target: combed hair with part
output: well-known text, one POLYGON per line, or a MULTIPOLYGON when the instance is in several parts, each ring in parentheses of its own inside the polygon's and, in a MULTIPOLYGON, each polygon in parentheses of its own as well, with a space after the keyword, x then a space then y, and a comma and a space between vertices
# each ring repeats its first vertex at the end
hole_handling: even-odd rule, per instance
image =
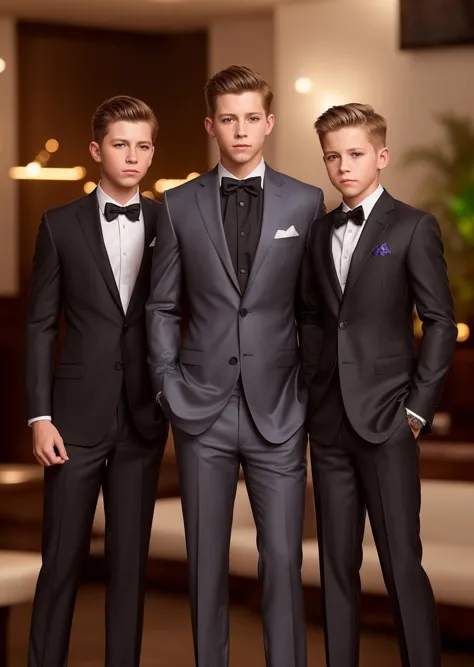
POLYGON ((387 122, 383 117, 375 112, 373 108, 369 105, 358 103, 352 103, 343 105, 331 107, 318 118, 314 125, 321 143, 323 142, 325 136, 330 132, 336 131, 344 127, 359 126, 366 127, 370 141, 379 140, 385 147, 387 131, 387 122))
POLYGON ((260 74, 244 66, 233 65, 215 74, 207 83, 205 87, 205 97, 208 113, 211 118, 215 116, 218 97, 227 94, 241 94, 247 92, 259 92, 262 96, 263 106, 267 115, 271 114, 271 106, 273 98, 273 93, 268 83, 262 78, 260 74))
POLYGON ((142 122, 146 122, 150 124, 152 132, 152 140, 155 141, 159 127, 158 121, 154 112, 145 102, 136 98, 128 96, 116 96, 103 102, 96 110, 92 118, 92 126, 93 140, 100 144, 108 132, 111 124, 119 121, 142 122))

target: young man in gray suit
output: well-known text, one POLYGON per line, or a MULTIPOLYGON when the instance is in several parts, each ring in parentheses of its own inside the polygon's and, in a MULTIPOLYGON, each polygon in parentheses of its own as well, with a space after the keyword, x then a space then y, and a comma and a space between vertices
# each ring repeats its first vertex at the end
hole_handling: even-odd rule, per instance
POLYGON ((262 159, 263 144, 275 124, 271 111, 272 91, 259 75, 247 68, 234 66, 216 74, 206 85, 208 115, 204 124, 209 135, 217 140, 221 160, 215 170, 166 193, 159 217, 147 314, 150 372, 157 397, 172 425, 179 468, 189 567, 189 579, 196 664, 202 667, 226 667, 228 663, 228 562, 233 509, 239 470, 242 466, 257 529, 259 553, 259 574, 263 587, 263 618, 267 667, 306 667, 305 622, 301 580, 302 538, 306 474, 306 395, 298 390, 299 356, 295 307, 295 293, 310 223, 325 212, 322 191, 272 170, 262 159), (181 303, 185 296, 189 310, 189 320, 180 343, 181 303))

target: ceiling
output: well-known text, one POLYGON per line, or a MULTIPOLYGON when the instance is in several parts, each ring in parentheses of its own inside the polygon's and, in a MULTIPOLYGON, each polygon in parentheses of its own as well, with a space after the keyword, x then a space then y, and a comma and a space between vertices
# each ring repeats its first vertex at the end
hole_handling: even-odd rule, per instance
POLYGON ((291 0, 0 0, 0 15, 14 16, 20 19, 27 20, 109 28, 124 28, 132 30, 154 31, 165 30, 182 30, 204 27, 219 17, 245 15, 267 12, 277 5, 291 2, 291 0))

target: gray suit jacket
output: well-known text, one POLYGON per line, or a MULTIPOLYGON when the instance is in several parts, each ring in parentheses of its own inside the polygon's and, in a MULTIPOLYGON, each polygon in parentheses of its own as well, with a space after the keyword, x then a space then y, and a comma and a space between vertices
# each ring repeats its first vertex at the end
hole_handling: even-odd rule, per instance
POLYGON ((164 411, 174 425, 192 435, 201 434, 214 422, 231 396, 240 374, 246 398, 254 421, 262 436, 272 443, 282 443, 292 436, 304 422, 306 413, 306 394, 301 395, 298 388, 299 356, 295 310, 295 296, 305 245, 311 222, 325 212, 321 190, 274 171, 267 166, 264 183, 264 208, 261 235, 245 294, 241 293, 226 242, 221 214, 217 169, 166 193, 159 213, 151 277, 151 293, 147 306, 147 328, 151 379, 156 392, 162 392, 160 400, 164 411), (183 299, 187 302, 188 319, 182 342, 180 332, 183 299), (275 239, 278 230, 286 230, 293 225, 299 236, 275 239))

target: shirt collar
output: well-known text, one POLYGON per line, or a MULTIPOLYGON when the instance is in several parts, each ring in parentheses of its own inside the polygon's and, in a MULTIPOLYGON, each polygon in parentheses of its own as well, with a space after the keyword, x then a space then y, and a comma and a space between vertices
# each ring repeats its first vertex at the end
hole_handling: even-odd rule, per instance
MULTIPOLYGON (((246 180, 250 178, 257 177, 261 177, 261 186, 263 190, 265 171, 265 162, 263 158, 260 163, 246 178, 246 180)), ((219 185, 221 185, 223 177, 233 178, 234 179, 239 180, 223 166, 220 160, 218 164, 218 169, 219 185)))
MULTIPOLYGON (((363 207, 364 215, 365 220, 367 220, 375 205, 380 197, 384 191, 384 188, 379 184, 378 188, 371 194, 362 201, 359 205, 363 207)), ((345 212, 352 210, 344 201, 342 204, 342 211, 345 212)))
MULTIPOLYGON (((99 184, 96 191, 99 207, 103 215, 106 203, 112 203, 118 206, 122 206, 122 205, 117 202, 104 192, 99 182, 99 184)), ((125 204, 123 206, 126 206, 137 203, 140 203, 140 193, 138 187, 136 194, 125 204)))

